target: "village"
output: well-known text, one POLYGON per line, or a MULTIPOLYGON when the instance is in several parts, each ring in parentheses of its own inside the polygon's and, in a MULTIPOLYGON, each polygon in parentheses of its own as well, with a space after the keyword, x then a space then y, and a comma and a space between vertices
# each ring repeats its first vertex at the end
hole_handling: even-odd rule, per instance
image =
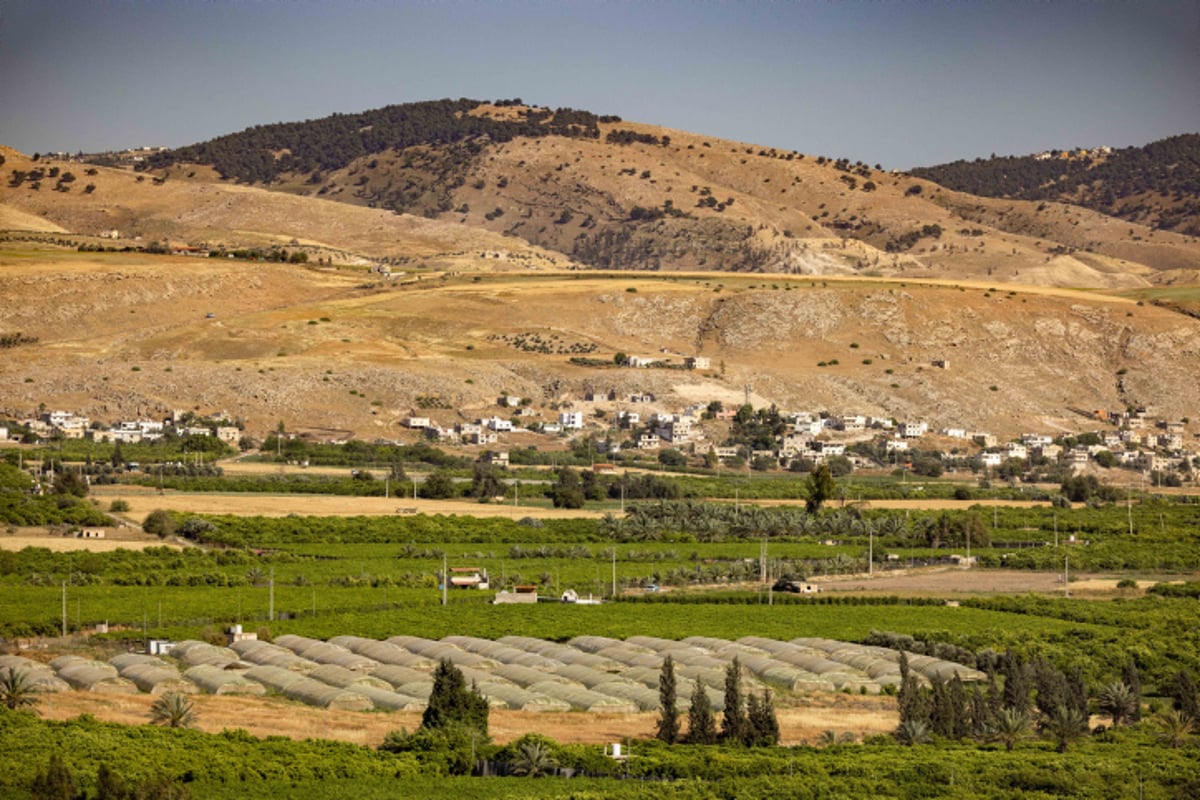
MULTIPOLYGON (((927 421, 828 411, 781 411, 775 408, 729 407, 715 400, 673 410, 649 392, 596 391, 538 408, 528 399, 506 394, 496 399, 497 413, 442 422, 431 415, 406 414, 391 421, 418 438, 448 447, 473 449, 480 461, 508 467, 511 452, 522 449, 553 452, 585 444, 592 461, 655 461, 665 465, 739 469, 808 471, 823 463, 842 475, 853 469, 909 470, 934 477, 959 468, 1012 478, 1035 466, 1056 465, 1075 471, 1118 467, 1137 472, 1159 485, 1176 486, 1193 479, 1200 466, 1200 433, 1188 433, 1189 419, 1164 419, 1148 408, 1074 412, 1090 418, 1097 426, 1080 432, 1026 432, 1007 440, 991 432, 960 427, 933 428, 927 421), (738 433, 761 419, 771 419, 770 447, 765 447, 761 424, 754 438, 738 433)), ((0 424, 0 442, 43 444, 62 439, 85 439, 99 443, 128 444, 155 443, 169 437, 193 440, 196 452, 218 450, 216 442, 246 451, 258 444, 225 411, 203 416, 176 410, 163 419, 135 418, 105 424, 70 411, 54 410, 0 424)), ((315 443, 344 444, 353 437, 319 428, 278 431, 277 439, 301 438, 315 443)), ((398 438, 375 438, 374 444, 397 445, 409 443, 398 438)), ((445 415, 466 416, 465 412, 440 409, 445 415)))

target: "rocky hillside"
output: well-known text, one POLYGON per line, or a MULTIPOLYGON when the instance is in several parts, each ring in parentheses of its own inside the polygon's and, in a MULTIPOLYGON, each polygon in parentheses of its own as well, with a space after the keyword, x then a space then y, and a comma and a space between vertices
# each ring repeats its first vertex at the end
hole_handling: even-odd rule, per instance
POLYGON ((1200 134, 1186 134, 1157 141, 1141 147, 1130 147, 1109 152, 1107 148, 1055 151, 1036 156, 988 158, 957 162, 913 170, 913 174, 959 191, 987 197, 1068 202, 1159 230, 1173 231, 1195 237, 1200 235, 1200 134))
MULTIPOLYGON (((1136 286, 1172 280, 1172 271, 1200 269, 1200 244, 1196 238, 1123 221, 1072 205, 1046 201, 985 199, 860 163, 718 139, 567 109, 551 110, 508 101, 493 103, 462 100, 406 105, 300 123, 263 126, 153 157, 148 174, 165 186, 184 183, 251 184, 283 194, 426 217, 470 231, 488 231, 586 267, 635 270, 699 269, 764 273, 884 275, 991 279, 1055 285, 1136 286)), ((31 202, 27 183, 20 183, 7 201, 54 219, 53 204, 31 202)))
POLYGON ((1070 410, 1149 405, 1165 416, 1193 417, 1200 388, 1200 319, 1111 296, 1062 290, 852 279, 672 274, 490 273, 370 287, 349 272, 163 256, 42 251, 36 258, 0 249, 0 332, 25 336, 0 359, 0 416, 24 416, 44 403, 108 419, 187 408, 240 415, 260 435, 277 425, 345 430, 366 438, 397 434, 400 416, 425 412, 443 424, 501 412, 495 399, 504 392, 530 398, 540 418, 552 419, 560 403, 578 408, 586 392, 653 393, 664 410, 714 399, 740 404, 748 385, 756 404, 777 403, 781 408, 923 418, 934 425, 985 428, 1012 435, 1027 429, 1079 429, 1089 424, 1070 410), (612 361, 616 353, 664 357, 679 365, 685 355, 704 355, 712 362, 706 370, 618 368, 612 361))

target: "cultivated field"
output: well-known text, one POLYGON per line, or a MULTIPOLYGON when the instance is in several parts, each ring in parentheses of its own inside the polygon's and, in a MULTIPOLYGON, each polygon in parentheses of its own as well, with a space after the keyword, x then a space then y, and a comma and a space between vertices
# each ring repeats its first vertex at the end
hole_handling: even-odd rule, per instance
POLYGON ((529 516, 537 518, 600 518, 603 513, 596 511, 493 504, 456 500, 434 500, 406 497, 391 498, 288 494, 277 495, 254 493, 233 494, 193 493, 167 491, 160 495, 156 490, 137 487, 99 487, 94 493, 106 501, 121 499, 129 503, 130 511, 121 515, 139 524, 145 515, 156 509, 203 514, 280 517, 294 514, 304 516, 332 516, 395 515, 398 509, 415 509, 417 513, 433 515, 454 515, 519 519, 529 516))

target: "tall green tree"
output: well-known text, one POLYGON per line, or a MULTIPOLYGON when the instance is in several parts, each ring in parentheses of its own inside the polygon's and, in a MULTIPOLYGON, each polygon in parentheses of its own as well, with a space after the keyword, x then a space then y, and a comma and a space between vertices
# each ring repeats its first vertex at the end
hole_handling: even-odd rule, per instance
POLYGON ((78 783, 74 775, 64 762, 59 754, 55 753, 51 755, 46 769, 38 773, 30 787, 30 791, 32 800, 75 800, 80 797, 78 783))
MULTIPOLYGON (((1141 686, 1139 670, 1134 660, 1130 657, 1127 661, 1122 671, 1122 680, 1125 685, 1128 686, 1133 694, 1140 699, 1141 693, 1141 686)), ((1136 722, 1140 720, 1142 716, 1141 709, 1141 704, 1139 699, 1137 707, 1130 719, 1131 722, 1136 722)))
POLYGON ((753 746, 772 746, 778 744, 780 736, 780 730, 771 695, 769 691, 764 689, 761 699, 750 693, 747 699, 747 733, 746 744, 753 746))
POLYGON ((687 742, 694 744, 714 744, 717 740, 717 733, 715 719, 711 706, 703 685, 697 676, 694 683, 694 687, 688 711, 688 729, 687 742))
POLYGON ((741 686, 741 668, 739 659, 735 656, 726 669, 724 689, 724 709, 721 730, 721 740, 728 742, 744 742, 747 734, 748 723, 741 686))
POLYGON ((810 513, 817 513, 825 502, 834 496, 836 485, 829 468, 826 464, 822 463, 811 472, 806 482, 806 510, 810 513))
POLYGON ((422 718, 421 728, 432 730, 443 729, 459 725, 474 729, 487 736, 489 708, 487 700, 473 687, 467 688, 462 672, 447 659, 443 659, 434 672, 432 691, 422 718))
POLYGON ((679 740, 680 722, 677 706, 677 691, 675 671, 672 657, 669 653, 664 659, 659 680, 660 714, 655 737, 671 745, 679 740))

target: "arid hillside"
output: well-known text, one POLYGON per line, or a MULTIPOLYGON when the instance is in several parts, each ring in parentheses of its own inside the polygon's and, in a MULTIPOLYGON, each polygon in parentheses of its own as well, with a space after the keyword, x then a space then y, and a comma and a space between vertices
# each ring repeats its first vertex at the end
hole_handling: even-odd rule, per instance
POLYGON ((643 271, 695 271, 979 280, 1049 286, 1132 289, 1186 281, 1200 269, 1200 239, 1050 200, 990 199, 946 189, 928 181, 833 157, 767 148, 576 111, 468 101, 437 101, 306 122, 261 126, 180 150, 148 156, 141 171, 32 159, 4 149, 6 180, 0 187, 0 229, 63 231, 90 238, 115 231, 121 244, 186 243, 216 247, 301 247, 313 261, 461 270, 570 267, 643 271))
POLYGON ((869 279, 679 273, 657 275, 577 272, 423 274, 420 280, 364 283, 361 271, 124 253, 84 253, 11 244, 0 250, 0 333, 20 333, 37 341, 7 348, 0 359, 0 415, 29 415, 42 403, 109 419, 178 409, 227 410, 260 435, 277 424, 345 430, 367 438, 397 434, 399 417, 418 411, 442 423, 502 412, 494 403, 502 392, 530 398, 539 416, 550 420, 555 404, 579 404, 587 391, 653 392, 662 408, 715 399, 738 404, 749 386, 754 401, 790 409, 887 415, 999 432, 1085 428, 1089 423, 1070 410, 1149 404, 1165 416, 1193 416, 1200 387, 1200 319, 1111 295, 1045 288, 869 279), (697 370, 604 366, 618 353, 668 358, 678 365, 688 354, 710 358, 710 366, 697 370))

